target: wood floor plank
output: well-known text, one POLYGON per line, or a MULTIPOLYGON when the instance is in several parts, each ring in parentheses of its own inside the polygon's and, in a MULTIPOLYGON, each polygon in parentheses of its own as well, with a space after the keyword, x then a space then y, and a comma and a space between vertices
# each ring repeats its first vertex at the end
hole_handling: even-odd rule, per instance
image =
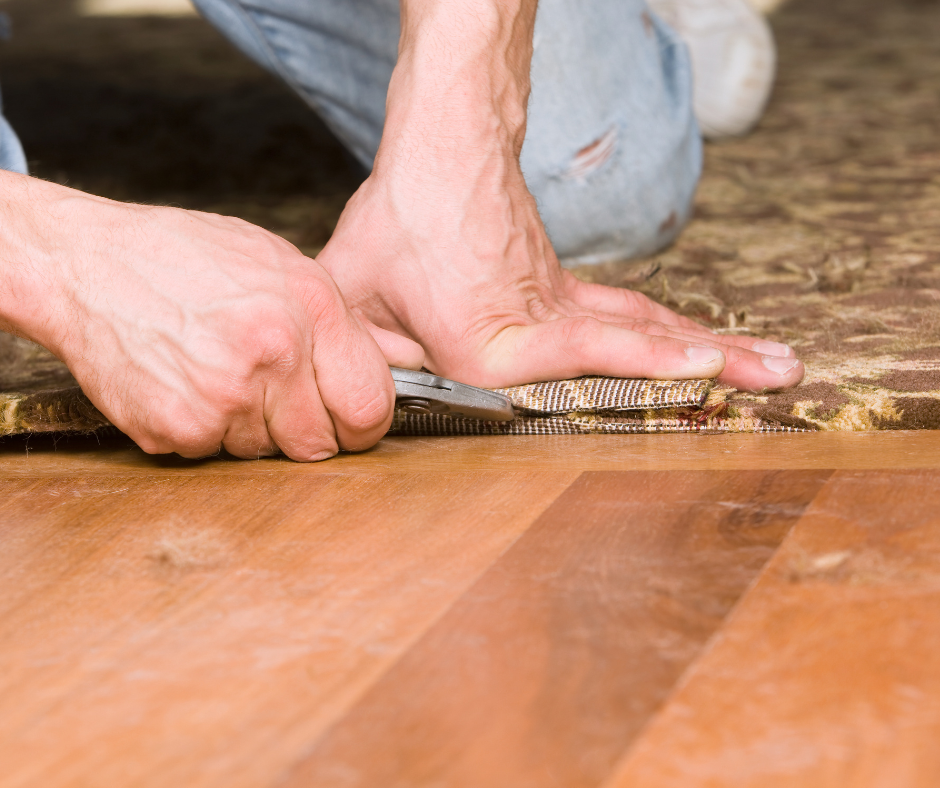
POLYGON ((600 472, 583 474, 513 546, 314 748, 279 786, 416 788, 423 785, 456 788, 522 788, 553 785, 575 788, 597 785, 726 615, 827 479, 829 471, 743 472, 600 472))
POLYGON ((578 475, 570 472, 546 473, 332 476, 143 478, 81 477, 3 482, 0 527, 0 780, 4 788, 72 786, 262 786, 280 773, 448 608, 578 475))
POLYGON ((0 439, 0 477, 34 477, 77 473, 139 475, 200 475, 206 473, 235 476, 255 476, 262 473, 307 475, 341 473, 433 473, 444 471, 567 470, 575 466, 582 470, 729 470, 830 468, 853 469, 905 468, 940 468, 940 433, 933 431, 891 431, 862 433, 826 432, 807 434, 778 434, 570 436, 498 436, 421 438, 396 437, 383 439, 373 450, 356 455, 345 454, 316 465, 295 464, 281 457, 249 462, 217 458, 191 462, 177 457, 153 457, 145 454, 124 439, 60 438, 0 439))
POLYGON ((841 472, 833 476, 705 654, 688 673, 681 688, 657 716, 605 788, 739 788, 806 788, 932 788, 940 784, 940 475, 936 472, 894 472, 841 472))

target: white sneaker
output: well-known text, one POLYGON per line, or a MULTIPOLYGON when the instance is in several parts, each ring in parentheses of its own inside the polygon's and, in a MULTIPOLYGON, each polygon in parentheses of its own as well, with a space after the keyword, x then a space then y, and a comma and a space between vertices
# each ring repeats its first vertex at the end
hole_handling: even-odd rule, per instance
POLYGON ((651 9, 676 31, 689 48, 693 73, 693 105, 703 136, 710 139, 741 135, 750 131, 760 118, 769 98, 775 76, 776 54, 772 32, 764 17, 745 0, 646 0, 651 9))
POLYGON ((748 0, 750 5, 763 14, 768 15, 773 13, 787 1, 785 0, 748 0))

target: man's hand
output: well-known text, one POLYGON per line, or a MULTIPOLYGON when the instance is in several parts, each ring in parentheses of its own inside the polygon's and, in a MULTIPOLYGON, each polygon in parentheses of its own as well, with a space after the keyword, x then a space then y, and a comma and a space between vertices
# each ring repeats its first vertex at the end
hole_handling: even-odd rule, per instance
POLYGON ((422 344, 428 367, 434 372, 472 384, 494 387, 589 374, 659 378, 720 377, 724 382, 746 389, 783 388, 800 382, 804 369, 787 345, 718 335, 631 291, 582 283, 559 266, 518 163, 524 136, 535 0, 466 0, 457 4, 435 0, 403 0, 401 52, 389 91, 386 125, 373 172, 350 202, 332 239, 318 259, 335 279, 349 304, 377 325, 422 344))
POLYGON ((296 460, 313 461, 334 455, 340 449, 361 450, 377 442, 389 427, 395 395, 387 364, 421 366, 421 351, 410 342, 369 326, 348 310, 336 286, 322 268, 280 238, 239 220, 174 209, 123 205, 20 176, 2 173, 4 241, 0 257, 0 326, 43 344, 65 361, 91 400, 113 423, 150 453, 177 452, 188 457, 207 456, 224 448, 238 457, 256 457, 281 451, 296 460))

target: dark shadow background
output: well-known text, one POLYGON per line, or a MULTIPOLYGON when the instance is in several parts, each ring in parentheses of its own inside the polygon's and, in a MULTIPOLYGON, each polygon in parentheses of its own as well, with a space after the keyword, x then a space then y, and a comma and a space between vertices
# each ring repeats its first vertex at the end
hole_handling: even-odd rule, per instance
POLYGON ((346 202, 363 176, 315 114, 281 82, 245 58, 208 24, 199 18, 125 17, 79 17, 73 0, 10 0, 0 7, 12 20, 13 38, 0 44, 0 78, 5 114, 20 136, 34 175, 118 200, 166 204, 239 216, 280 234, 313 256, 326 243, 346 202))

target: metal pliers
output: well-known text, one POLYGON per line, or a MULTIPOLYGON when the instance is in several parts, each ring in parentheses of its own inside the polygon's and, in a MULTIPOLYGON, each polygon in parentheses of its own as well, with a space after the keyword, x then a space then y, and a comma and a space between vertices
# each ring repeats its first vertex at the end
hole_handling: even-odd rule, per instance
POLYGON ((463 384, 424 372, 392 367, 390 369, 396 388, 396 407, 410 413, 427 414, 439 414, 456 417, 496 421, 510 421, 516 416, 511 398, 498 393, 463 384))

